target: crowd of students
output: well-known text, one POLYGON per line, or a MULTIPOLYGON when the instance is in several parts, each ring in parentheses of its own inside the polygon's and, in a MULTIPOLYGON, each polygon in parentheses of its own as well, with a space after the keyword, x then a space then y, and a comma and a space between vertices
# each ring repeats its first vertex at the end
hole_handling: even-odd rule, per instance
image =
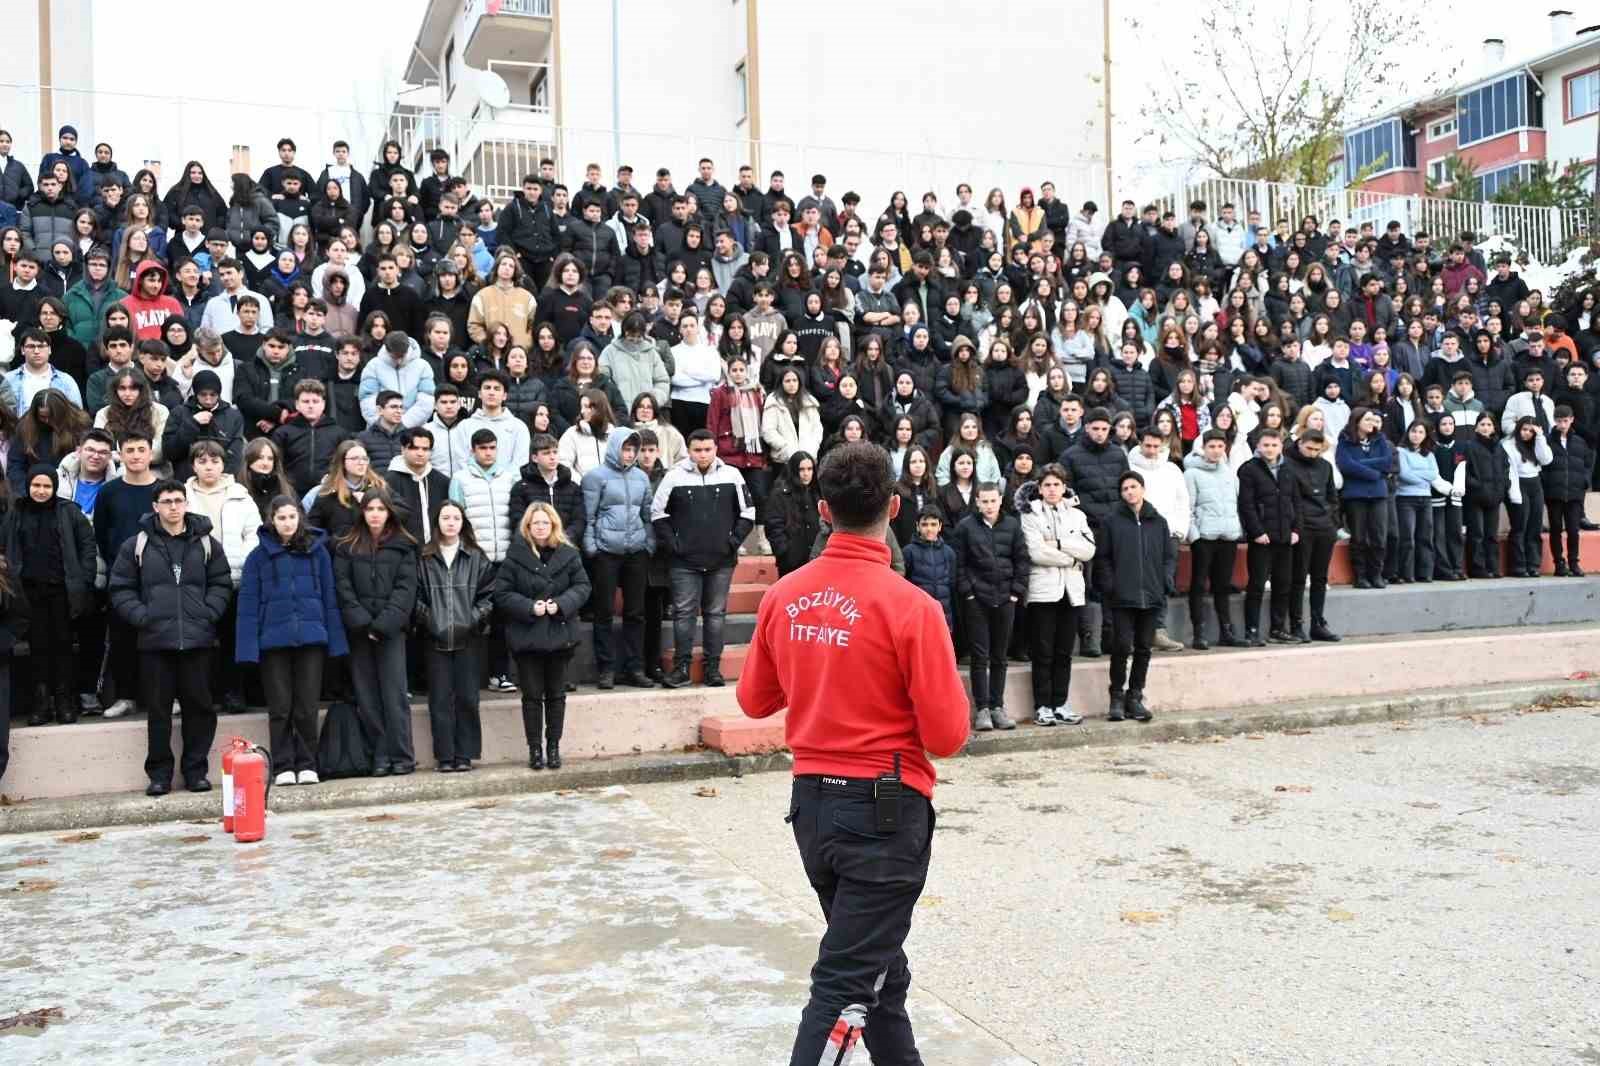
POLYGON ((1163 629, 1181 545, 1191 554, 1194 648, 1337 639, 1323 613, 1333 545, 1348 538, 1356 586, 1497 576, 1500 509, 1509 511, 1511 573, 1538 573, 1546 518, 1556 574, 1583 575, 1578 548, 1600 431, 1596 293, 1554 310, 1503 261, 1485 265, 1467 234, 1439 250, 1427 234, 1246 216, 1193 203, 1185 221, 1127 201, 1105 226, 1092 202, 1072 210, 1047 181, 1009 208, 1002 190, 923 194, 917 214, 901 192, 875 214, 816 174, 796 196, 776 171, 762 190, 748 166, 725 188, 708 158, 681 194, 665 167, 642 192, 625 166, 608 186, 595 165, 570 189, 547 159, 503 205, 485 199, 435 150, 420 181, 391 141, 365 176, 340 141, 314 180, 287 138, 261 177, 233 174, 224 197, 196 161, 163 193, 148 169, 127 178, 104 143, 86 161, 66 125, 58 149, 26 168, 0 130, 0 316, 16 348, 0 390, 6 484, 0 664, 33 725, 142 711, 149 717, 151 794, 170 789, 173 695, 182 714, 184 784, 203 790, 215 716, 255 696, 269 707, 276 781, 315 783, 317 707, 329 695, 349 694, 377 732, 376 773, 413 771, 409 696, 426 687, 438 771, 467 770, 480 755, 478 691, 520 692, 532 767, 559 766, 571 654, 591 627, 598 686, 686 686, 699 627, 705 685, 719 686, 728 590, 741 552, 770 553, 784 574, 812 559, 829 534, 816 509, 817 460, 840 441, 880 444, 901 498, 889 537, 895 569, 939 600, 971 668, 975 727, 1010 728, 1004 681, 1011 656, 1031 658, 1035 722, 1078 722, 1069 697, 1072 657, 1112 653, 1112 718, 1149 719, 1143 691, 1151 651, 1182 649, 1163 629), (1243 635, 1231 627, 1232 567, 1239 542, 1249 556, 1243 635), (662 623, 671 618, 673 660, 662 663, 662 623))

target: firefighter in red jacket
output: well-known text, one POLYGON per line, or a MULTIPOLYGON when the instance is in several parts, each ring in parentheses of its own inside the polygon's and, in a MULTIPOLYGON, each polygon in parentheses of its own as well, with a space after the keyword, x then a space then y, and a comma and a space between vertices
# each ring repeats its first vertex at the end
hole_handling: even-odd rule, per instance
POLYGON ((828 921, 791 1059, 792 1066, 848 1063, 857 1040, 864 1037, 875 1064, 921 1064, 905 1005, 910 976, 902 946, 927 875, 934 822, 931 800, 936 775, 927 755, 950 756, 961 750, 968 736, 969 710, 941 606, 892 571, 884 534, 898 504, 882 449, 865 442, 837 446, 821 464, 819 513, 835 530, 820 557, 777 582, 764 597, 737 696, 745 714, 762 719, 787 706, 786 737, 795 759, 789 818, 806 872, 828 921))

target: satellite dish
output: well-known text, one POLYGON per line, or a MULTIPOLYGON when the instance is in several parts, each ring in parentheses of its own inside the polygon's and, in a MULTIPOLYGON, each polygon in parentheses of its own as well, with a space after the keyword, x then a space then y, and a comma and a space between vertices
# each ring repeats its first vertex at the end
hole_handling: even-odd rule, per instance
POLYGON ((486 105, 492 109, 506 108, 511 103, 511 92, 505 81, 497 74, 491 71, 478 71, 476 77, 479 96, 486 105))

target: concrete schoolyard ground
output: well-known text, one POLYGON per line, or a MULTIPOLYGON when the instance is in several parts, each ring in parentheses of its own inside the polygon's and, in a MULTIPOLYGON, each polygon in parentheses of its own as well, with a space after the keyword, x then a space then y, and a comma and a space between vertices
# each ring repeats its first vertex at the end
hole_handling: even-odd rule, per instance
MULTIPOLYGON (((942 761, 933 869, 908 947, 915 979, 911 1008, 928 1064, 1600 1063, 1600 707, 1589 705, 942 761)), ((236 846, 212 822, 0 837, 0 1063, 396 1063, 449 1062, 763 1064, 785 1061, 821 922, 782 820, 788 780, 768 775, 273 816, 265 842, 236 846), (8 1015, 52 1008, 60 1017, 6 1028, 8 1015)))

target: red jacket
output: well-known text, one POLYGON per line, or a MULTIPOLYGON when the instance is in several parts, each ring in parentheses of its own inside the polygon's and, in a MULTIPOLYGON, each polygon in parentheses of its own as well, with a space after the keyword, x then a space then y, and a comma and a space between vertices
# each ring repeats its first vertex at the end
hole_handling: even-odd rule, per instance
POLYGON ((951 639, 940 604, 891 570, 887 545, 846 533, 835 533, 818 559, 781 579, 765 595, 737 692, 741 708, 749 717, 764 718, 787 706, 786 740, 794 755, 794 773, 869 778, 891 770, 894 752, 900 752, 905 784, 932 799, 935 773, 926 753, 946 758, 961 750, 968 736, 969 703, 958 671, 951 639))
POLYGON ((145 260, 137 266, 130 284, 130 294, 121 301, 129 312, 131 320, 130 327, 138 340, 162 339, 163 326, 168 316, 183 316, 183 308, 174 298, 166 294, 166 270, 156 260, 145 260), (162 291, 155 299, 143 298, 140 282, 144 275, 153 272, 162 276, 162 291))
MULTIPOLYGON (((711 390, 710 395, 706 426, 715 436, 717 455, 727 464, 743 469, 763 469, 767 464, 763 451, 747 451, 734 433, 732 414, 736 401, 736 389, 730 384, 722 384, 711 390)), ((765 398, 758 386, 753 390, 758 417, 763 408, 765 398)))

